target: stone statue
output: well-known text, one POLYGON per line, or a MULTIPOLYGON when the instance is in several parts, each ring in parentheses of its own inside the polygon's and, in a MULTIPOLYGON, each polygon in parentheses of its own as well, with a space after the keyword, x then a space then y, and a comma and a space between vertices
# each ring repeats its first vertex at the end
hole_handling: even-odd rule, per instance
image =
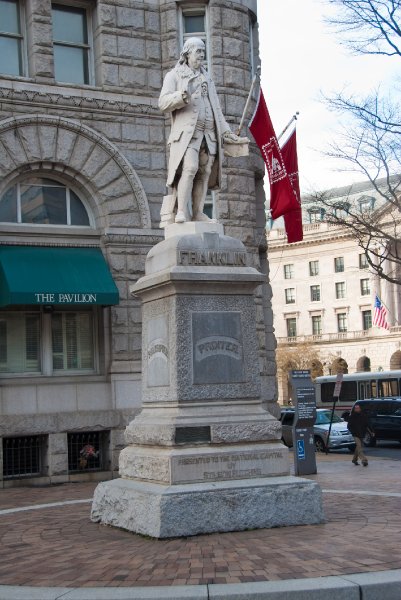
POLYGON ((164 198, 161 214, 161 228, 170 222, 182 223, 188 221, 209 221, 203 210, 208 189, 219 189, 221 178, 222 147, 224 143, 226 154, 230 156, 243 156, 248 154, 249 138, 242 138, 232 133, 223 115, 213 81, 202 65, 205 55, 205 45, 201 39, 192 37, 185 42, 178 63, 165 77, 159 100, 159 109, 165 113, 171 113, 171 131, 168 142, 170 150, 167 185, 173 192, 164 198))

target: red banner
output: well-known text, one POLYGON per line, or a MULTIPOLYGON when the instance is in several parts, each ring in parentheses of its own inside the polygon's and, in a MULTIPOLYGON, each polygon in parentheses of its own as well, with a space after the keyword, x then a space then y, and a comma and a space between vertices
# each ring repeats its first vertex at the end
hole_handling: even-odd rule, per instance
POLYGON ((261 152, 268 171, 270 186, 270 206, 272 218, 276 219, 299 207, 298 201, 291 184, 283 158, 264 98, 262 90, 260 88, 258 100, 254 114, 249 124, 249 128, 261 152))
POLYGON ((302 241, 303 237, 301 199, 298 168, 296 131, 295 128, 293 132, 281 149, 283 160, 295 195, 298 203, 297 207, 284 215, 285 228, 287 235, 288 243, 292 243, 302 241))

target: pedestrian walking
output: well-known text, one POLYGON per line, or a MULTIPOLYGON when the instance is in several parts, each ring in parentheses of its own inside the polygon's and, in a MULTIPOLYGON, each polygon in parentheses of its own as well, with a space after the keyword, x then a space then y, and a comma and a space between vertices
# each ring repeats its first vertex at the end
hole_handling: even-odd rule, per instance
POLYGON ((348 419, 348 429, 354 437, 355 443, 355 449, 352 461, 354 465, 359 465, 358 459, 359 457, 364 467, 368 466, 368 460, 363 451, 363 439, 368 431, 371 436, 375 435, 369 426, 369 421, 367 416, 362 410, 360 405, 354 405, 348 419))

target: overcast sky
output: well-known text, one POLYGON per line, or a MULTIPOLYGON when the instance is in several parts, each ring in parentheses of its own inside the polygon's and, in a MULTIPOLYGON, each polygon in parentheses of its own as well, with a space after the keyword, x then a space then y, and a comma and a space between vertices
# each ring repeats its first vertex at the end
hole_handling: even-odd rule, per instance
POLYGON ((338 172, 340 165, 331 162, 321 154, 338 129, 338 116, 328 111, 320 99, 321 92, 326 94, 346 87, 354 92, 363 94, 380 85, 382 89, 388 89, 396 76, 399 59, 374 56, 356 57, 340 45, 335 34, 322 20, 328 9, 324 0, 258 0, 258 14, 261 58, 262 64, 262 87, 277 135, 296 111, 300 112, 297 128, 299 168, 302 194, 318 189, 342 186, 354 181, 361 181, 363 176, 338 172))

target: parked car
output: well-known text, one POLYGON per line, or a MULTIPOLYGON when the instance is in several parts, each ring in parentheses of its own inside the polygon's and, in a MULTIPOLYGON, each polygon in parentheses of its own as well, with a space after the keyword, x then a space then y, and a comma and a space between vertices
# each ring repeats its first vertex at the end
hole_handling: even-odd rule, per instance
MULTIPOLYGON (((354 405, 360 405, 364 413, 368 416, 370 426, 373 430, 376 436, 371 436, 368 432, 364 439, 364 444, 368 446, 375 446, 377 440, 392 440, 401 442, 401 397, 385 397, 382 398, 359 400, 354 405)), ((349 415, 349 410, 342 415, 346 420, 349 415)))
MULTIPOLYGON (((334 413, 328 449, 339 449, 346 448, 353 453, 355 447, 354 439, 347 428, 347 423, 341 418, 334 413)), ((328 435, 331 415, 331 411, 326 409, 317 409, 317 414, 314 426, 314 432, 315 448, 317 452, 325 452, 328 441, 328 435)), ((293 446, 292 429, 295 413, 294 409, 282 410, 280 419, 282 424, 282 439, 285 445, 289 447, 293 446)))

